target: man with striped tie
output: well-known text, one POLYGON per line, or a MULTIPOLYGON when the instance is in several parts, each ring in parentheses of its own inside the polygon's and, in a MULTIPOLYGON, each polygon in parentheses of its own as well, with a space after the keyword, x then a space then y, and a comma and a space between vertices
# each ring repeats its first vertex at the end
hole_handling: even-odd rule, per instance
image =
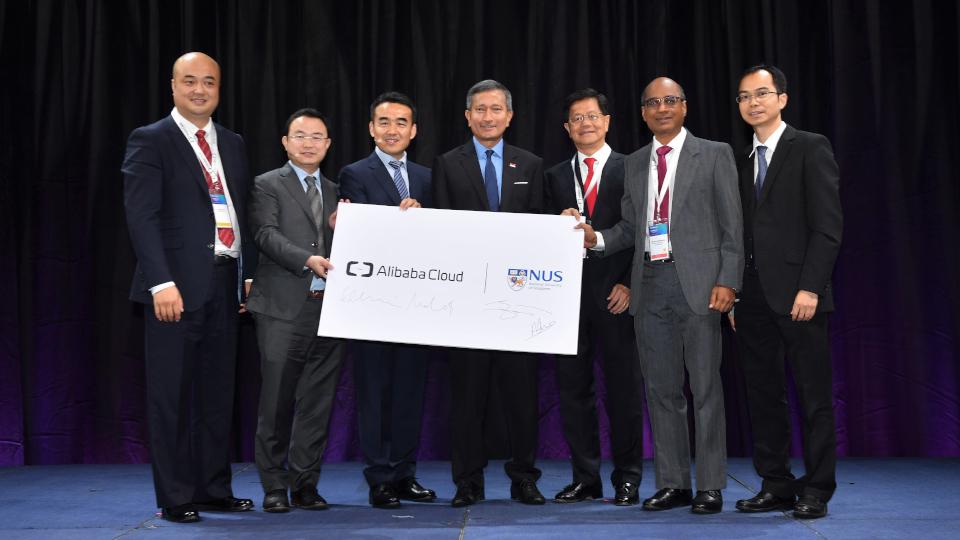
POLYGON ((343 354, 343 341, 317 336, 327 273, 332 267, 328 259, 333 236, 330 221, 338 202, 336 185, 318 171, 331 142, 326 120, 316 109, 297 110, 289 118, 281 141, 290 159, 285 165, 256 177, 250 203, 250 221, 255 243, 260 250, 260 259, 246 308, 254 314, 260 351, 262 380, 255 445, 255 458, 265 496, 263 502, 264 512, 288 512, 291 506, 308 510, 323 510, 328 504, 317 492, 322 456, 327 443, 329 421, 343 354))
MULTIPOLYGON (((367 464, 364 474, 370 488, 369 503, 376 508, 394 508, 400 506, 400 499, 424 502, 436 500, 435 492, 420 485, 415 477, 425 383, 427 374, 427 350, 422 347, 378 342, 355 341, 351 343, 357 401, 360 446, 367 464)), ((409 97, 399 92, 386 92, 377 97, 370 106, 369 132, 376 147, 368 157, 344 167, 339 174, 341 197, 355 203, 397 206, 401 210, 430 205, 430 169, 409 160, 406 150, 417 133, 415 105, 409 97)))

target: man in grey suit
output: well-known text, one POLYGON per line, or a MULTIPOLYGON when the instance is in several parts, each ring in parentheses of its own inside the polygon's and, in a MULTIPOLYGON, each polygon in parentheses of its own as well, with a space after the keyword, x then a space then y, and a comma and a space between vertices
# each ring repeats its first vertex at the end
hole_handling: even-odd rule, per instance
MULTIPOLYGON (((729 145, 697 138, 682 127, 688 109, 683 89, 673 80, 661 76, 644 88, 641 113, 655 139, 626 158, 622 220, 607 230, 595 231, 586 223, 577 226, 585 230, 585 246, 608 256, 633 246, 636 253, 632 270, 630 312, 635 315, 635 327, 654 439, 657 494, 643 501, 644 510, 663 510, 692 504, 694 514, 718 513, 722 508, 721 490, 726 486, 725 418, 720 374, 721 352, 720 313, 731 310, 743 271, 742 218, 735 163, 729 145), (683 392, 685 368, 693 396, 696 442, 696 498, 692 497, 687 402, 683 392)), ((580 217, 574 208, 564 212, 580 217)))
POLYGON ((330 217, 335 211, 338 203, 336 185, 321 175, 318 169, 331 143, 325 118, 315 109, 301 109, 290 115, 282 141, 290 160, 282 167, 256 177, 250 201, 249 219, 260 254, 259 263, 246 308, 254 314, 260 351, 262 380, 255 448, 255 458, 264 491, 263 509, 268 512, 288 512, 291 506, 313 510, 326 509, 327 503, 317 492, 322 454, 327 442, 328 425, 343 352, 343 341, 317 336, 327 270, 333 268, 328 260, 333 234, 330 217))

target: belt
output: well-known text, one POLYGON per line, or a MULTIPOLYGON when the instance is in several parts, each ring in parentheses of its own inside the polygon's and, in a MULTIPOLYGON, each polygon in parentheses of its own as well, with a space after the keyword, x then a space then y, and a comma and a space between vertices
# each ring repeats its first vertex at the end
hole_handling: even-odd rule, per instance
POLYGON ((313 299, 322 299, 324 295, 324 290, 309 290, 307 294, 307 297, 313 299))
POLYGON ((674 259, 672 256, 672 251, 667 258, 663 259, 655 260, 650 260, 650 252, 644 252, 644 261, 651 264, 660 264, 673 263, 674 259))
POLYGON ((234 263, 237 259, 233 257, 225 255, 218 254, 214 256, 214 265, 225 265, 234 263))

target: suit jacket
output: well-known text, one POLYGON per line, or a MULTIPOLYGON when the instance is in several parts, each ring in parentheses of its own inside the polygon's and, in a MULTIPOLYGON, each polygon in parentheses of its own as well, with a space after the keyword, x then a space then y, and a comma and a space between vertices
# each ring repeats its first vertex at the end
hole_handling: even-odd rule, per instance
POLYGON ((320 175, 323 206, 323 218, 322 229, 324 241, 323 251, 318 245, 317 226, 303 186, 292 167, 288 164, 255 177, 250 200, 249 217, 254 240, 260 251, 259 263, 246 307, 249 311, 287 320, 294 320, 305 302, 312 282, 313 272, 305 268, 306 259, 314 255, 329 257, 334 232, 329 226, 328 220, 338 203, 336 184, 320 175))
MULTIPOLYGON (((490 210, 474 144, 472 138, 467 143, 435 158, 432 172, 432 200, 434 208, 485 211, 490 210)), ((529 213, 542 213, 544 209, 542 159, 534 154, 505 143, 503 149, 504 154, 500 203, 500 212, 529 213)))
MULTIPOLYGON (((200 307, 208 298, 214 262, 215 222, 207 183, 201 166, 191 146, 172 118, 168 116, 152 124, 134 130, 129 137, 122 171, 124 175, 124 198, 128 227, 137 261, 130 292, 130 300, 152 305, 153 299, 148 288, 173 280, 181 293, 185 310, 191 311, 200 307)), ((256 252, 246 227, 246 204, 250 178, 245 144, 240 136, 215 123, 217 146, 240 231, 242 276, 249 277, 255 268, 256 252)))
POLYGON ((798 130, 787 125, 772 157, 758 202, 754 186, 754 159, 750 156, 752 145, 739 159, 741 197, 744 211, 744 242, 748 253, 752 253, 767 302, 774 311, 783 314, 790 313, 798 290, 805 290, 819 294, 818 311, 828 312, 834 310, 831 277, 840 246, 843 226, 839 190, 839 173, 830 142, 822 135, 798 130))
MULTIPOLYGON (((399 191, 378 155, 374 151, 366 158, 345 166, 339 173, 340 197, 358 203, 398 206, 401 201, 399 191)), ((430 169, 413 162, 408 159, 406 165, 408 176, 410 197, 415 199, 424 207, 429 207, 432 197, 430 183, 430 169)))
MULTIPOLYGON (((605 310, 608 303, 607 299, 614 285, 619 283, 629 287, 631 283, 631 263, 635 249, 630 247, 608 257, 589 257, 584 259, 582 287, 582 303, 591 302, 597 308, 605 310)), ((599 229, 612 227, 621 220, 621 201, 624 191, 624 155, 613 151, 602 170, 599 190, 593 212, 589 217, 593 226, 599 229)), ((565 209, 578 207, 575 188, 576 180, 570 160, 566 159, 544 172, 546 213, 559 214, 565 209)))
MULTIPOLYGON (((698 138, 688 131, 678 162, 673 188, 671 192, 670 237, 674 262, 684 296, 693 312, 702 315, 710 313, 708 306, 712 288, 718 284, 740 290, 744 263, 742 218, 736 168, 731 148, 726 144, 698 138)), ((641 300, 644 244, 647 233, 647 197, 652 143, 627 156, 625 167, 626 188, 622 202, 622 220, 610 229, 602 231, 605 244, 605 256, 629 247, 637 249, 633 267, 630 312, 635 314, 641 300)))

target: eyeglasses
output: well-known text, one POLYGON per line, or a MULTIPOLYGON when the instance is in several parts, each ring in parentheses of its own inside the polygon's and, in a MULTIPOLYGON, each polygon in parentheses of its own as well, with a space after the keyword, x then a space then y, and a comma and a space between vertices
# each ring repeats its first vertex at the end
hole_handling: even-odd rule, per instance
POLYGON ((772 90, 765 89, 761 89, 752 94, 746 93, 746 92, 738 94, 734 100, 739 104, 744 102, 748 102, 754 98, 760 101, 770 95, 779 95, 782 93, 772 90))
POLYGON ((657 108, 661 103, 671 109, 681 102, 686 101, 684 97, 669 95, 671 96, 657 97, 649 98, 642 102, 642 106, 649 108, 657 108))
POLYGON ((595 113, 590 113, 585 115, 583 114, 578 114, 574 115, 569 119, 569 123, 574 124, 579 124, 587 120, 588 120, 594 123, 601 119, 603 115, 595 113))
POLYGON ((317 135, 304 135, 298 134, 287 137, 301 143, 308 140, 319 143, 324 140, 329 138, 329 137, 317 135))

